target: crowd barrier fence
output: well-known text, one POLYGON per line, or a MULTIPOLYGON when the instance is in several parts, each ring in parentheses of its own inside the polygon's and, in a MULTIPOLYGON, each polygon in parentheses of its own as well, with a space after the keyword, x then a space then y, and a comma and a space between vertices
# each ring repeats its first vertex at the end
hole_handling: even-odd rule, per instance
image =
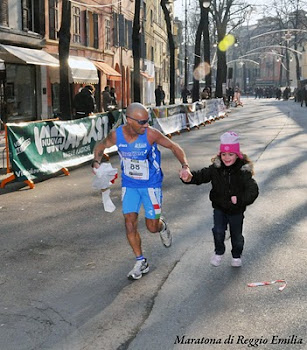
MULTIPOLYGON (((7 168, 7 174, 11 174, 1 182, 0 188, 4 188, 8 183, 14 181, 25 182, 31 189, 35 187, 34 180, 61 172, 69 176, 68 168, 90 161, 93 157, 94 144, 106 137, 110 129, 108 113, 97 113, 97 114, 77 120, 61 121, 57 119, 52 119, 32 122, 14 123, 6 123, 5 132, 7 168)), ((184 129, 189 130, 194 127, 198 127, 226 115, 226 109, 222 99, 212 99, 201 103, 183 104, 158 107, 149 107, 150 124, 158 128, 166 135, 170 137, 174 133, 179 133, 184 129)), ((116 110, 111 112, 114 120, 113 129, 125 122, 125 110, 116 110)), ((105 151, 106 155, 116 151, 116 146, 105 151)))

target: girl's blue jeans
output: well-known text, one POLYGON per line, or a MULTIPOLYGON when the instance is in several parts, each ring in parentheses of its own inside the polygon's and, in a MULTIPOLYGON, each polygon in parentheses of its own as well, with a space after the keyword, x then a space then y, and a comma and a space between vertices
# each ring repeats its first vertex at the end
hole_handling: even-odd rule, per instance
POLYGON ((225 251, 225 232, 227 228, 227 224, 229 226, 232 248, 231 252, 233 258, 240 258, 243 250, 244 244, 244 238, 242 234, 243 227, 244 213, 236 214, 232 215, 226 214, 222 211, 218 209, 214 209, 213 213, 214 225, 212 230, 214 238, 215 250, 216 255, 223 255, 225 251))

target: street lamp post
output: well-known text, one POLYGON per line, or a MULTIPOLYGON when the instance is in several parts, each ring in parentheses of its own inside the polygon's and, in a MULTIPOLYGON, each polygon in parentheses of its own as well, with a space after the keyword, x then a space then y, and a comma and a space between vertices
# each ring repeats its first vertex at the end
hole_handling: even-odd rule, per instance
POLYGON ((185 42, 184 49, 185 53, 184 66, 184 74, 185 72, 184 79, 184 85, 186 89, 188 86, 188 56, 187 39, 187 19, 187 0, 185 0, 185 42))
POLYGON ((211 0, 202 0, 202 5, 204 9, 204 21, 205 21, 203 33, 204 41, 204 57, 205 67, 207 67, 208 71, 206 74, 205 79, 205 83, 206 87, 210 88, 210 94, 211 92, 211 83, 212 85, 211 78, 210 55, 210 49, 209 28, 209 8, 211 4, 211 0))

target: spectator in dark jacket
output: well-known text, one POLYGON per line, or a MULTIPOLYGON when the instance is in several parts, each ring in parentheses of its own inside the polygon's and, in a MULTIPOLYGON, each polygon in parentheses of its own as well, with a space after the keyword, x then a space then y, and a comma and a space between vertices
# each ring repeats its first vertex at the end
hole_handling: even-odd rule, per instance
POLYGON ((115 89, 116 88, 112 87, 111 86, 110 93, 112 99, 111 103, 113 107, 114 105, 116 108, 117 104, 117 101, 115 89))
POLYGON ((241 154, 237 133, 232 132, 227 132, 221 136, 220 153, 212 160, 214 164, 197 171, 192 171, 190 175, 182 179, 185 183, 198 185, 211 182, 212 186, 210 193, 210 200, 212 201, 214 222, 213 232, 215 248, 215 253, 211 259, 211 264, 215 266, 219 266, 225 251, 225 232, 229 224, 232 247, 232 260, 231 265, 234 267, 240 267, 242 263, 241 259, 244 243, 244 238, 242 234, 244 214, 246 207, 254 202, 258 196, 258 186, 256 182, 253 178, 253 165, 246 155, 241 154))
POLYGON ((188 97, 190 94, 190 92, 186 86, 185 85, 181 92, 181 96, 183 104, 184 103, 188 103, 188 97))
POLYGON ((304 103, 305 103, 305 107, 307 107, 307 85, 306 85, 300 89, 301 91, 301 106, 302 108, 304 103))
POLYGON ((95 88, 91 85, 87 85, 75 96, 74 100, 75 118, 76 119, 86 117, 90 114, 94 112, 95 108, 95 100, 93 95, 95 91, 95 88))
POLYGON ((161 104, 164 104, 165 94, 165 92, 163 90, 161 85, 158 85, 154 92, 155 94, 156 107, 157 106, 161 106, 161 104))
POLYGON ((102 93, 102 103, 103 109, 106 113, 109 109, 109 107, 112 103, 112 97, 110 93, 110 87, 108 86, 107 85, 102 93))

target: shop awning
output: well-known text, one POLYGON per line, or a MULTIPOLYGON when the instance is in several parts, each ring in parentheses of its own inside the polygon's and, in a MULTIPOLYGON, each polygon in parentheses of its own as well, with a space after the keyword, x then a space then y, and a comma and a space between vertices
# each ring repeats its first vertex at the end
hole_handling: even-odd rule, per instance
POLYGON ((109 65, 107 63, 98 61, 93 61, 96 67, 102 72, 106 75, 108 80, 119 81, 121 81, 121 74, 119 73, 109 65))
POLYGON ((1 44, 0 47, 1 49, 0 56, 5 62, 10 63, 19 63, 37 65, 59 67, 59 60, 54 57, 48 53, 42 50, 34 49, 27 48, 1 44))
POLYGON ((141 71, 140 74, 149 82, 154 82, 154 77, 149 75, 148 73, 141 71))
MULTIPOLYGON (((68 62, 70 70, 69 75, 69 82, 79 84, 98 84, 99 80, 96 67, 90 60, 84 57, 78 56, 69 56, 68 62)), ((52 68, 49 70, 50 82, 53 83, 60 83, 59 72, 59 68, 52 68)))

